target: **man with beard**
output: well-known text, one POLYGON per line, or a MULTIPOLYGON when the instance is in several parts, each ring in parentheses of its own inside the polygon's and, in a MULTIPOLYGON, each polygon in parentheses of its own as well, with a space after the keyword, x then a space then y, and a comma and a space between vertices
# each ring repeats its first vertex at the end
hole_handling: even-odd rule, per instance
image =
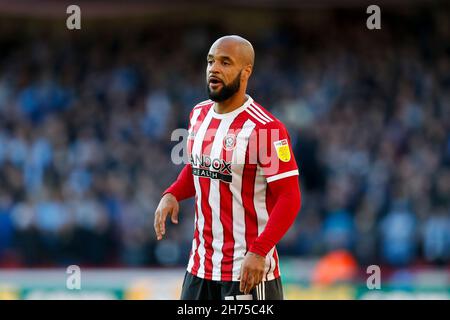
POLYGON ((165 233, 165 219, 170 216, 173 223, 178 223, 179 201, 195 196, 195 229, 189 261, 182 288, 181 299, 197 300, 202 299, 226 300, 253 299, 283 299, 279 261, 275 246, 288 230, 300 209, 301 199, 296 161, 293 156, 289 135, 283 124, 264 108, 253 100, 246 92, 247 84, 252 72, 254 63, 254 51, 250 42, 238 36, 225 36, 214 42, 208 53, 206 73, 207 91, 210 99, 197 104, 190 113, 189 136, 187 146, 190 162, 183 169, 174 183, 164 192, 155 214, 154 225, 157 239, 161 240, 165 233))

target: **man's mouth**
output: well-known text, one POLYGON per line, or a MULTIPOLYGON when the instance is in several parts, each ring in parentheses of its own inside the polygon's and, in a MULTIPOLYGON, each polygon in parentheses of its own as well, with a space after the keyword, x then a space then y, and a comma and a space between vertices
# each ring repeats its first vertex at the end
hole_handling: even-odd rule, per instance
POLYGON ((214 77, 210 77, 208 83, 209 81, 209 86, 214 89, 215 88, 216 88, 223 84, 223 82, 218 78, 214 77))

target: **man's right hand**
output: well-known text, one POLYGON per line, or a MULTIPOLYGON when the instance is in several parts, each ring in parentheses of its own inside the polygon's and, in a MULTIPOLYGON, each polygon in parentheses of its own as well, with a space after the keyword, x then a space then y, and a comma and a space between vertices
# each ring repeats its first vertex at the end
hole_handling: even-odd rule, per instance
POLYGON ((167 192, 161 199, 157 208, 155 212, 154 225, 155 233, 156 231, 157 240, 161 240, 165 233, 165 222, 168 215, 172 216, 171 217, 171 221, 176 224, 178 223, 179 204, 176 198, 171 194, 167 192))

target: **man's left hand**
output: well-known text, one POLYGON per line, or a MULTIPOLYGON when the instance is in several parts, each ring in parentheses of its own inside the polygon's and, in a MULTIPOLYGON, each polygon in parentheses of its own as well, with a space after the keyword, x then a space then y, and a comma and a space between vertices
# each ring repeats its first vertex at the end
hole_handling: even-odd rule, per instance
POLYGON ((241 267, 240 278, 240 291, 245 294, 249 294, 253 288, 254 288, 263 280, 265 265, 265 257, 259 255, 251 252, 248 252, 245 257, 241 267))

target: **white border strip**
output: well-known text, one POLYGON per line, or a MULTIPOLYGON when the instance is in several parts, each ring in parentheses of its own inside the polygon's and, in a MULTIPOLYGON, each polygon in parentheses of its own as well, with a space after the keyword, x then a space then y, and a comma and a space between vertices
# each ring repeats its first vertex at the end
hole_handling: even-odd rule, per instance
POLYGON ((266 287, 264 283, 264 282, 265 281, 261 282, 261 287, 262 287, 261 291, 262 291, 263 300, 266 300, 266 287))
POLYGON ((268 122, 266 121, 265 121, 259 117, 254 114, 248 107, 245 111, 249 114, 256 120, 265 125, 268 122))
POLYGON ((212 100, 205 100, 207 101, 203 101, 197 104, 196 104, 194 108, 197 107, 204 106, 213 102, 212 100))
POLYGON ((267 122, 271 122, 272 120, 267 118, 266 116, 265 116, 256 109, 253 104, 249 105, 248 107, 251 111, 262 119, 266 121, 267 122))
POLYGON ((252 103, 251 106, 258 111, 259 111, 259 112, 263 117, 263 118, 268 120, 270 122, 274 120, 272 119, 259 107, 254 103, 252 103))
POLYGON ((298 169, 294 170, 293 170, 279 174, 272 176, 267 178, 267 182, 269 183, 277 180, 292 176, 297 175, 299 175, 299 173, 298 169))

